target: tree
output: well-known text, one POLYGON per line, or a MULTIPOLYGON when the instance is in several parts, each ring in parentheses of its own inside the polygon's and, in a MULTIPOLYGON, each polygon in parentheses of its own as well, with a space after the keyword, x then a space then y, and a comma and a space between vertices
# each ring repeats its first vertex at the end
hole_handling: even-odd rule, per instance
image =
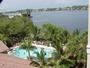
POLYGON ((69 56, 70 54, 69 58, 73 60, 75 60, 75 64, 74 67, 80 68, 81 67, 82 68, 86 66, 85 62, 86 64, 86 52, 87 38, 87 32, 83 33, 79 33, 81 34, 73 36, 72 37, 69 42, 68 47, 67 47, 69 51, 69 56))
POLYGON ((0 34, 4 34, 6 36, 8 36, 6 37, 10 40, 8 41, 9 40, 6 41, 8 46, 11 46, 16 43, 21 41, 22 40, 26 37, 30 35, 31 33, 34 37, 36 30, 34 29, 36 29, 32 21, 26 17, 21 16, 23 17, 17 16, 16 16, 12 18, 11 19, 6 16, 0 16, 0 34))
POLYGON ((74 37, 75 35, 79 35, 80 34, 80 30, 78 29, 74 30, 73 33, 74 37))
POLYGON ((33 50, 35 47, 31 45, 32 41, 30 38, 27 38, 26 40, 25 38, 21 44, 20 48, 22 49, 26 49, 26 50, 28 53, 28 58, 30 61, 30 50, 33 50))
POLYGON ((7 40, 9 40, 7 36, 4 34, 0 34, 0 40, 2 40, 5 44, 7 40))
POLYGON ((37 56, 38 61, 34 61, 41 67, 39 68, 45 68, 46 64, 47 64, 46 59, 45 57, 46 53, 43 48, 42 50, 41 48, 40 54, 39 52, 35 52, 37 56))

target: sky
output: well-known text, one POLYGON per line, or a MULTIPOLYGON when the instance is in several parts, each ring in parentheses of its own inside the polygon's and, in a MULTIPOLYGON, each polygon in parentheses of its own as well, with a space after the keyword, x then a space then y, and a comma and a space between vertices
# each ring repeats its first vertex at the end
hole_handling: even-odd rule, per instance
POLYGON ((29 8, 34 9, 43 8, 47 8, 60 7, 68 6, 77 5, 87 5, 88 4, 88 0, 3 0, 3 1, 0 5, 0 11, 11 11, 25 9, 31 9, 29 8))

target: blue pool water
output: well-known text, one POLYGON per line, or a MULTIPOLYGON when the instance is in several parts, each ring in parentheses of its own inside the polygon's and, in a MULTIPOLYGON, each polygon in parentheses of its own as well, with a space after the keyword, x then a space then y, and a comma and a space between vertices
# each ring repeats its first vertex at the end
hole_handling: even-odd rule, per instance
MULTIPOLYGON (((23 59, 27 59, 28 55, 28 52, 24 49, 16 48, 13 52, 14 57, 15 56, 23 59)), ((30 56, 38 58, 37 57, 37 56, 35 52, 39 52, 40 54, 41 48, 36 48, 32 50, 30 50, 30 56)), ((52 57, 53 50, 49 49, 44 49, 44 50, 46 53, 45 58, 49 58, 52 57)))

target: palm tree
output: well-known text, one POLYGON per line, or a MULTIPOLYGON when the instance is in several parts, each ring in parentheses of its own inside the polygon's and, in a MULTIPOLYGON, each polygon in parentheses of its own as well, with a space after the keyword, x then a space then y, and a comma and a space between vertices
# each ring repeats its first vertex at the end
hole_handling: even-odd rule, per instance
POLYGON ((69 58, 73 60, 75 60, 75 64, 74 67, 81 68, 85 67, 86 57, 86 51, 87 37, 87 33, 79 33, 79 34, 71 36, 73 38, 70 38, 69 43, 67 49, 68 47, 69 54, 69 58))
POLYGON ((68 44, 68 40, 70 36, 69 32, 67 30, 61 29, 60 28, 57 28, 54 33, 52 39, 53 44, 52 45, 56 49, 56 51, 53 56, 54 56, 54 62, 52 64, 54 64, 55 68, 57 68, 57 67, 60 68, 61 67, 61 68, 66 68, 67 67, 67 68, 70 68, 71 66, 74 65, 74 61, 68 58, 70 56, 68 55, 68 51, 66 50, 65 51, 63 50, 63 46, 65 46, 66 44, 68 44), (63 44, 64 44, 64 45, 63 44), (55 62, 55 63, 54 63, 55 62))
POLYGON ((33 40, 28 39, 24 39, 23 42, 22 44, 21 42, 21 47, 19 48, 25 49, 26 49, 26 50, 28 53, 28 58, 30 61, 30 50, 33 50, 35 47, 31 45, 32 41, 33 40))
POLYGON ((60 28, 57 28, 53 36, 52 41, 53 44, 52 45, 56 50, 58 57, 56 58, 60 59, 60 58, 63 53, 63 44, 62 46, 64 39, 63 41, 64 37, 62 33, 62 30, 58 29, 60 28))
POLYGON ((34 61, 30 64, 35 64, 39 66, 41 67, 39 68, 46 68, 47 62, 45 57, 46 53, 43 48, 42 50, 41 48, 40 54, 39 52, 35 52, 35 53, 37 56, 37 60, 32 60, 34 61))
POLYGON ((56 30, 57 26, 47 23, 48 24, 44 24, 42 28, 44 36, 44 39, 49 41, 53 41, 52 40, 53 35, 56 30))
POLYGON ((69 68, 73 66, 74 64, 75 66, 75 61, 68 58, 68 54, 66 53, 62 55, 61 56, 58 60, 57 58, 58 54, 57 56, 58 52, 56 55, 55 52, 53 56, 55 56, 55 58, 50 58, 52 59, 47 62, 49 63, 47 63, 50 68, 51 65, 51 68, 69 68))

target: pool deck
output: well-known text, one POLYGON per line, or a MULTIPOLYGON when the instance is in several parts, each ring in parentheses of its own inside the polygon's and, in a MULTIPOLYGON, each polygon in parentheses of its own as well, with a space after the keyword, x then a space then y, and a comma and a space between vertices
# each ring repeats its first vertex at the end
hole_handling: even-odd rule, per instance
POLYGON ((0 68, 37 68, 32 66, 33 65, 29 65, 30 61, 22 59, 12 56, 10 56, 6 54, 0 54, 0 68))
POLYGON ((31 45, 37 47, 47 49, 55 50, 55 48, 51 46, 48 46, 42 45, 33 44, 31 45))

